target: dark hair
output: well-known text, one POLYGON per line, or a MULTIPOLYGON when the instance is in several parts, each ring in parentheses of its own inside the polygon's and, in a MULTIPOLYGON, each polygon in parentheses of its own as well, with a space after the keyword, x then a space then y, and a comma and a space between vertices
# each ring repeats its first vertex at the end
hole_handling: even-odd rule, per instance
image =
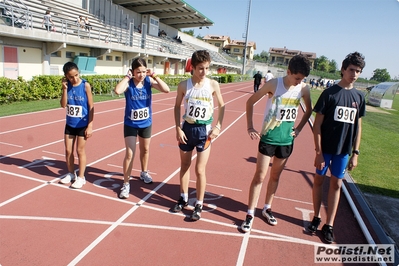
POLYGON ((63 69, 64 75, 66 75, 70 70, 75 69, 79 71, 78 66, 73 62, 68 62, 64 64, 63 69))
POLYGON ((131 69, 133 70, 139 67, 143 66, 147 68, 147 66, 146 62, 143 58, 137 57, 139 58, 134 59, 131 65, 131 69))
POLYGON ((194 68, 195 67, 199 64, 205 62, 211 62, 211 58, 209 52, 206 50, 196 50, 192 55, 191 60, 191 64, 194 68))
MULTIPOLYGON (((364 62, 365 57, 361 54, 358 52, 354 52, 349 54, 348 54, 344 60, 343 59, 341 70, 343 69, 346 70, 349 65, 353 65, 361 68, 362 71, 365 66, 365 60, 364 62)), ((343 77, 342 71, 341 73, 341 77, 343 77)))
POLYGON ((291 74, 298 74, 298 73, 303 75, 306 77, 309 75, 310 71, 310 62, 308 59, 308 58, 301 54, 297 55, 296 55, 290 59, 288 67, 289 71, 290 69, 291 74))

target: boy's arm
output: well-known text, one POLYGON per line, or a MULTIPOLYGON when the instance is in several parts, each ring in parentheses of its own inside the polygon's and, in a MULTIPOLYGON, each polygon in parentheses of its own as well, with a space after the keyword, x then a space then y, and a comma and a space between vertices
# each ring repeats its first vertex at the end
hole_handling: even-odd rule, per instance
POLYGON ((264 83, 260 89, 249 97, 246 103, 246 111, 247 129, 249 136, 250 134, 251 139, 258 139, 260 138, 260 134, 254 129, 253 124, 253 106, 262 98, 266 95, 270 96, 271 98, 273 94, 274 95, 277 84, 277 80, 272 80, 264 83))
POLYGON ((315 149, 316 153, 314 165, 317 169, 321 170, 325 165, 322 148, 321 145, 321 125, 324 119, 324 115, 320 113, 316 113, 316 115, 313 126, 313 130, 315 149))
POLYGON ((225 104, 221 94, 219 83, 213 80, 211 81, 211 85, 213 89, 214 95, 215 95, 218 102, 218 121, 217 121, 215 126, 212 129, 211 135, 215 135, 212 137, 215 137, 219 135, 220 133, 223 121, 225 108, 225 104), (213 133, 216 128, 219 131, 217 132, 213 133))
POLYGON ((300 122, 295 128, 294 133, 296 134, 293 136, 297 137, 307 122, 312 113, 312 107, 310 95, 310 89, 308 85, 304 84, 303 88, 302 89, 302 98, 304 102, 305 106, 305 112, 300 122))
POLYGON ((186 144, 187 139, 180 125, 181 113, 181 104, 183 100, 185 92, 186 84, 187 81, 183 81, 181 82, 180 82, 177 89, 177 93, 175 102, 174 111, 175 126, 176 132, 176 138, 178 142, 186 144))
MULTIPOLYGON (((353 150, 359 150, 360 146, 362 131, 362 119, 361 116, 358 120, 358 132, 356 137, 355 142, 353 146, 353 150)), ((349 161, 348 168, 348 170, 352 170, 357 166, 358 162, 358 157, 359 155, 355 153, 352 153, 352 155, 349 161)))
POLYGON ((89 113, 89 119, 87 128, 85 133, 85 137, 87 138, 91 137, 92 133, 92 128, 94 117, 94 104, 92 92, 90 84, 87 81, 85 84, 85 88, 87 96, 88 101, 89 113))

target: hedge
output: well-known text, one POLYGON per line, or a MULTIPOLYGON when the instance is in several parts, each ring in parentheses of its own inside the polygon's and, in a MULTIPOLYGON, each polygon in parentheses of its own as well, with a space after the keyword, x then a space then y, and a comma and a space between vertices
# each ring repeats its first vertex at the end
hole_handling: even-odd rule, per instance
MULTIPOLYGON (((61 80, 63 76, 57 75, 42 75, 40 76, 34 76, 31 81, 26 81, 20 77, 16 80, 3 77, 0 77, 0 105, 20 101, 30 101, 46 99, 55 99, 61 97, 61 80)), ((112 91, 115 86, 124 76, 118 75, 82 75, 81 77, 87 80, 92 87, 93 94, 107 94, 112 93, 112 91)), ((250 79, 248 75, 243 76, 235 74, 220 74, 216 75, 212 75, 211 78, 215 79, 220 83, 228 83, 250 79)), ((190 75, 158 75, 170 86, 177 86, 181 81, 190 77, 190 75)))

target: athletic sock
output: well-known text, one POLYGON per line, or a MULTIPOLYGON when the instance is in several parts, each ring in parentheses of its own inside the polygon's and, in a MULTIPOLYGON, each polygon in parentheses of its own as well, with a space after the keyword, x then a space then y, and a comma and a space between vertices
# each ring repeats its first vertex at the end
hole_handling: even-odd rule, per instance
POLYGON ((197 200, 196 203, 196 205, 199 204, 202 206, 203 205, 203 201, 201 201, 197 200))
POLYGON ((188 202, 188 193, 181 193, 181 196, 185 202, 188 202))
POLYGON ((269 204, 265 204, 263 208, 263 210, 271 209, 271 205, 269 204))
POLYGON ((254 209, 250 210, 248 208, 247 214, 252 216, 253 217, 254 217, 254 213, 255 213, 254 209))

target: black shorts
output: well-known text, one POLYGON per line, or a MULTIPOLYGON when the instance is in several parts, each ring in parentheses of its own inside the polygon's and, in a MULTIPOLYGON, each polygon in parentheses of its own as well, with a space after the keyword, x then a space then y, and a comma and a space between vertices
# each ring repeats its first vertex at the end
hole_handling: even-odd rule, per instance
POLYGON ((268 144, 261 141, 259 143, 259 152, 264 155, 267 156, 271 157, 275 156, 276 158, 283 159, 287 158, 292 154, 293 148, 293 144, 284 146, 280 146, 268 144))
POLYGON ((125 125, 124 126, 124 137, 132 136, 137 137, 137 135, 143 138, 151 138, 152 129, 152 125, 148 126, 150 127, 142 128, 135 128, 125 125))
POLYGON ((85 132, 87 128, 87 126, 85 127, 78 128, 74 128, 68 125, 66 125, 65 128, 64 134, 69 135, 77 136, 81 136, 83 137, 85 136, 85 132))
POLYGON ((191 124, 187 122, 184 122, 182 128, 182 129, 186 136, 187 137, 186 144, 179 143, 179 148, 183 151, 192 151, 195 147, 197 152, 203 152, 205 147, 206 140, 208 139, 208 131, 211 129, 210 125, 196 124, 191 124))

